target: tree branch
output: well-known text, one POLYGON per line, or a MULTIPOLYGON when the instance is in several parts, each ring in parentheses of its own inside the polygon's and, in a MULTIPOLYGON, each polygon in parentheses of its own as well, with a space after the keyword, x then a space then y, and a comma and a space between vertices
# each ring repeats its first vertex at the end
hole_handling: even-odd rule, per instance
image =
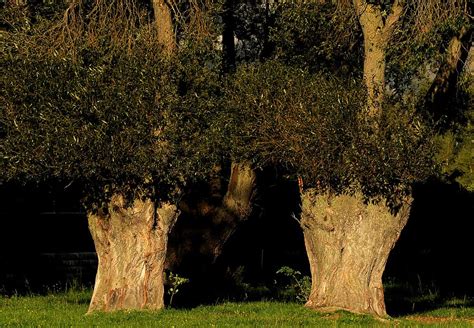
POLYGON ((395 28, 396 24, 399 20, 402 14, 404 7, 400 0, 395 0, 392 6, 391 11, 385 22, 385 24, 383 30, 383 37, 386 42, 388 42, 388 41, 392 35, 395 28))
POLYGON ((363 31, 365 38, 372 38, 376 36, 378 30, 383 28, 384 24, 383 23, 381 10, 372 4, 368 4, 366 0, 352 0, 363 31))

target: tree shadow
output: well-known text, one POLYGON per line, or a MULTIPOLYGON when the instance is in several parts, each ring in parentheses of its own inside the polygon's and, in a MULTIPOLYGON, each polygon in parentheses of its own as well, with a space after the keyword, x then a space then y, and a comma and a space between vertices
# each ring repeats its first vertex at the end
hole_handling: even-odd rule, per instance
POLYGON ((468 304, 474 296, 474 268, 471 264, 474 251, 473 235, 474 227, 474 194, 467 191, 457 184, 448 184, 438 180, 434 180, 414 188, 414 200, 410 218, 400 238, 390 256, 385 273, 387 307, 390 313, 395 316, 426 311, 449 306, 449 299, 466 299, 468 304))

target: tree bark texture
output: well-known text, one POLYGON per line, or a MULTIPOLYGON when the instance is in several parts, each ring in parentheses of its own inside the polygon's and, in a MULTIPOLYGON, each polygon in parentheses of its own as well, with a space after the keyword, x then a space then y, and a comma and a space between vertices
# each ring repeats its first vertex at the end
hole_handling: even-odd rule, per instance
POLYGON ((170 6, 165 0, 153 0, 152 2, 154 13, 155 21, 157 29, 157 35, 158 41, 163 47, 164 52, 169 55, 175 52, 176 46, 176 40, 174 30, 173 22, 173 18, 170 6))
POLYGON ((390 14, 385 18, 379 5, 367 3, 367 0, 352 0, 363 32, 364 40, 364 63, 363 72, 368 95, 367 107, 369 116, 374 117, 380 116, 381 112, 381 108, 385 91, 386 48, 395 28, 396 24, 402 13, 403 7, 399 0, 395 0, 392 6, 390 14))
POLYGON ((405 203, 395 215, 383 204, 365 204, 360 195, 318 195, 314 189, 310 189, 302 193, 302 204, 301 225, 303 229, 306 249, 310 265, 312 280, 311 294, 305 306, 323 311, 345 310, 357 313, 364 313, 382 317, 387 316, 385 307, 382 277, 388 257, 408 219, 410 209, 411 199, 407 199, 405 203))
POLYGON ((94 289, 88 312, 142 309, 150 309, 155 310, 163 308, 164 283, 163 270, 167 249, 168 235, 178 216, 177 207, 166 202, 157 207, 151 199, 141 200, 137 199, 128 206, 121 195, 114 195, 108 206, 108 214, 88 214, 89 227, 95 246, 98 258, 98 267, 94 289))
POLYGON ((213 263, 221 253, 226 242, 237 228, 240 223, 248 217, 252 208, 252 199, 255 191, 256 175, 248 163, 236 163, 231 164, 231 173, 224 196, 219 182, 213 180, 210 184, 209 195, 204 196, 200 192, 197 200, 188 200, 179 204, 182 211, 183 218, 173 231, 171 238, 166 267, 171 268, 180 267, 185 258, 201 258, 203 262, 213 263))
POLYGON ((256 179, 256 175, 254 171, 248 163, 232 163, 231 174, 226 193, 221 206, 217 209, 213 220, 214 224, 224 224, 227 226, 226 233, 222 235, 214 245, 213 250, 214 258, 217 258, 220 254, 225 243, 235 230, 240 222, 248 218, 252 209, 251 204, 252 196, 254 195, 256 179))

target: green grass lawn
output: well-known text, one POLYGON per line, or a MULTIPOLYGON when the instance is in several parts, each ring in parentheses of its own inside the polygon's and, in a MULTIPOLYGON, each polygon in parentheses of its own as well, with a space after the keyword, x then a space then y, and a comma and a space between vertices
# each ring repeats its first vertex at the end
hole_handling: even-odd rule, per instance
POLYGON ((341 312, 329 314, 319 314, 295 303, 268 302, 226 303, 213 306, 203 306, 188 310, 182 309, 168 309, 157 312, 123 312, 108 314, 101 314, 85 315, 90 297, 90 291, 71 291, 66 293, 43 296, 0 297, 0 327, 112 327, 247 327, 393 327, 474 327, 474 307, 465 307, 461 304, 453 304, 436 310, 403 317, 396 318, 382 322, 366 316, 358 316, 341 312))

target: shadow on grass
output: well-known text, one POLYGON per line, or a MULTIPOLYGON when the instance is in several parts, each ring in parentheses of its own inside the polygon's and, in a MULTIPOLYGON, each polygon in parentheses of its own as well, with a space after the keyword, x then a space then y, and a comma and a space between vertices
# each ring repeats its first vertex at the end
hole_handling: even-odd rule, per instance
POLYGON ((462 297, 449 297, 440 295, 435 285, 431 283, 430 287, 423 287, 419 286, 415 287, 407 283, 395 283, 392 281, 385 286, 385 297, 387 310, 390 315, 395 318, 409 315, 422 314, 424 313, 442 309, 455 309, 474 308, 474 298, 466 296, 462 297))
POLYGON ((387 309, 392 316, 398 316, 407 314, 422 313, 442 308, 470 307, 474 306, 474 286, 472 278, 474 274, 474 268, 470 263, 474 249, 472 241, 472 232, 474 228, 474 221, 471 216, 474 211, 474 193, 469 192, 456 183, 447 183, 437 180, 433 180, 414 188, 414 201, 409 220, 389 258, 384 277, 393 277, 384 280, 387 309))

